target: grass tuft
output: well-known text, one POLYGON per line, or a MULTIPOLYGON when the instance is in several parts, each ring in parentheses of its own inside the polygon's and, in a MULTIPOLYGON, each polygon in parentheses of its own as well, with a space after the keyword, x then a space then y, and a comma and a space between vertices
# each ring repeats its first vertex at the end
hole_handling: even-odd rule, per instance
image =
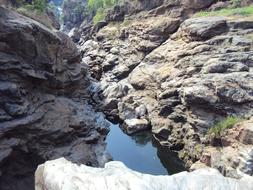
POLYGON ((93 20, 94 24, 98 24, 97 23, 104 20, 105 18, 105 10, 101 8, 97 10, 96 13, 96 14, 93 18, 93 20))
POLYGON ((243 121, 243 119, 238 117, 234 117, 230 116, 219 122, 213 127, 209 129, 208 133, 210 134, 214 134, 216 138, 217 137, 220 137, 222 133, 224 130, 232 128, 234 125, 242 121, 243 121))
POLYGON ((248 39, 252 40, 253 43, 253 33, 249 33, 251 34, 247 34, 246 37, 248 39))
POLYGON ((194 15, 195 17, 199 17, 216 16, 252 16, 253 14, 253 5, 244 7, 236 8, 226 8, 215 11, 203 11, 199 12, 194 15))

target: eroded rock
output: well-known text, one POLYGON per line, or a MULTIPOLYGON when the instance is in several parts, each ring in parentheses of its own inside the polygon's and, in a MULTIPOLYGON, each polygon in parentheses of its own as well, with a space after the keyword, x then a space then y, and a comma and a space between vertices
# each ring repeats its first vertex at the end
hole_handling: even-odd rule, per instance
POLYGON ((150 126, 148 121, 145 119, 126 119, 125 121, 124 119, 123 127, 126 131, 127 134, 131 134, 135 133, 149 129, 150 126))
MULTIPOLYGON (((191 17, 194 13, 207 9, 213 9, 217 1, 209 1, 199 0, 193 1, 187 0, 155 2, 151 4, 145 4, 151 1, 140 1, 126 1, 129 6, 137 6, 132 12, 127 12, 124 6, 115 12, 110 12, 109 16, 124 12, 124 21, 116 22, 108 22, 106 26, 92 34, 92 39, 80 45, 91 71, 101 84, 102 103, 107 115, 122 121, 130 119, 144 119, 150 122, 152 131, 155 137, 160 143, 180 152, 180 156, 186 161, 186 165, 189 166, 200 159, 204 148, 209 144, 204 135, 217 122, 229 116, 249 118, 253 115, 252 109, 253 79, 252 70, 253 56, 252 41, 249 37, 252 33, 252 21, 248 17, 237 19, 222 17, 191 17), (138 110, 143 104, 145 107, 145 111, 138 110), (144 4, 140 7, 138 3, 144 4)), ((243 138, 249 142, 247 135, 242 133, 243 138)), ((224 144, 229 143, 224 140, 224 144)), ((230 172, 232 177, 233 170, 230 172)))
POLYGON ((194 163, 191 168, 195 169, 204 164, 204 165, 212 167, 217 169, 224 175, 235 178, 239 178, 246 173, 247 174, 253 176, 253 149, 252 144, 253 146, 252 140, 253 138, 251 137, 252 119, 237 123, 233 128, 223 131, 221 136, 215 139, 220 141, 221 145, 217 146, 209 146, 204 148, 202 155, 199 162, 194 163))
POLYGON ((33 20, 2 7, 0 7, 0 69, 1 73, 0 80, 0 164, 1 171, 0 182, 0 189, 34 189, 34 184, 33 173, 37 165, 49 159, 54 159, 64 156, 73 161, 79 163, 96 166, 101 166, 109 159, 108 155, 105 151, 105 145, 103 140, 108 131, 108 123, 103 119, 103 115, 96 113, 88 103, 91 98, 89 87, 91 83, 86 70, 87 66, 81 61, 81 55, 75 45, 67 35, 57 31, 53 31, 41 24, 33 20))

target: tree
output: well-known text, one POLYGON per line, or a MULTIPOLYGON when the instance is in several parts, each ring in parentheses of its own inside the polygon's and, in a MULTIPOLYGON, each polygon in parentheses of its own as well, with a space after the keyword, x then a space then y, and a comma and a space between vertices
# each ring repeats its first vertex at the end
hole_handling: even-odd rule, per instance
POLYGON ((94 11, 96 11, 100 8, 103 8, 104 6, 104 0, 89 0, 88 3, 88 8, 94 11))
POLYGON ((18 8, 19 7, 23 7, 30 10, 37 10, 41 12, 44 12, 47 6, 47 0, 16 0, 18 8))
POLYGON ((32 4, 35 10, 37 10, 41 12, 44 12, 47 6, 47 0, 33 0, 32 4))
POLYGON ((108 8, 112 7, 118 3, 118 0, 88 0, 88 10, 85 12, 90 12, 88 13, 94 12, 95 14, 95 16, 93 18, 94 23, 96 23, 104 19, 105 14, 105 10, 108 8))

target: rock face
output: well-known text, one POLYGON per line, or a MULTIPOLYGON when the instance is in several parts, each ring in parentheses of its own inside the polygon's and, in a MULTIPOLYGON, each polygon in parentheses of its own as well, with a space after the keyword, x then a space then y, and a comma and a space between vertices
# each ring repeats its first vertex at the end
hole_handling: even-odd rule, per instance
POLYGON ((248 190, 252 189, 253 183, 253 178, 248 176, 243 177, 239 180, 223 177, 216 169, 201 169, 190 173, 184 172, 170 176, 154 176, 133 171, 120 162, 110 162, 105 165, 105 168, 93 168, 83 165, 78 166, 62 158, 54 161, 49 161, 44 164, 39 166, 36 172, 36 190, 77 190, 75 189, 84 190, 109 190, 120 189, 124 190, 128 189, 135 190, 154 190, 159 189, 186 190, 191 189, 198 190, 204 189, 209 190, 228 189, 233 190, 237 189, 248 190))
MULTIPOLYGON (((253 48, 252 43, 253 23, 251 19, 246 17, 234 19, 222 17, 211 17, 189 18, 194 13, 201 9, 209 8, 216 1, 196 1, 183 0, 179 1, 164 1, 147 9, 143 7, 134 13, 125 14, 124 22, 110 22, 104 27, 92 34, 93 38, 87 41, 85 36, 80 42, 80 49, 83 55, 83 61, 89 65, 92 76, 100 82, 102 102, 100 108, 111 118, 115 120, 127 121, 135 119, 146 119, 151 125, 152 131, 161 144, 168 146, 173 150, 181 151, 181 156, 189 166, 194 162, 200 159, 200 153, 196 147, 205 143, 205 133, 217 122, 231 115, 240 117, 249 118, 253 115, 253 81, 252 66, 253 48)), ((98 96, 93 98, 99 102, 98 96)))
POLYGON ((199 162, 192 164, 191 169, 195 169, 203 166, 201 163, 205 164, 207 166, 212 167, 217 169, 224 175, 235 178, 240 178, 244 174, 253 175, 253 132, 252 134, 253 126, 253 117, 252 119, 239 123, 231 129, 225 130, 220 137, 215 137, 215 140, 221 143, 221 147, 214 146, 217 143, 211 143, 213 146, 208 146, 203 148, 203 152, 199 162))
POLYGON ((33 173, 37 165, 49 159, 53 159, 64 156, 74 162, 82 163, 94 166, 102 166, 108 158, 103 140, 108 131, 108 125, 101 114, 96 114, 88 102, 90 99, 90 86, 92 85, 87 74, 86 66, 81 60, 80 53, 70 39, 63 33, 56 31, 52 31, 43 25, 35 21, 4 8, 0 7, 0 122, 0 190, 19 189, 33 189, 33 173))
POLYGON ((78 27, 86 18, 84 17, 89 15, 85 15, 84 11, 86 10, 87 5, 87 1, 85 0, 66 0, 64 1, 63 2, 62 8, 63 20, 63 28, 65 31, 69 31, 75 27, 78 27))

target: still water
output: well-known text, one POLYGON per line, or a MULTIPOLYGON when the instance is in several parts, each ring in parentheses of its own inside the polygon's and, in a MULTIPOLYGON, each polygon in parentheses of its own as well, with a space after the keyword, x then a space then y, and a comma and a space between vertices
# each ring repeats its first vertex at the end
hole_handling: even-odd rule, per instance
POLYGON ((136 134, 132 136, 129 136, 122 132, 118 125, 111 125, 109 134, 106 141, 107 143, 107 149, 112 156, 114 160, 123 162, 127 166, 132 169, 139 172, 151 174, 156 175, 164 175, 169 174, 169 175, 180 172, 185 170, 183 163, 178 157, 176 153, 169 150, 168 148, 160 146, 156 140, 152 136, 150 132, 144 132, 136 134))

